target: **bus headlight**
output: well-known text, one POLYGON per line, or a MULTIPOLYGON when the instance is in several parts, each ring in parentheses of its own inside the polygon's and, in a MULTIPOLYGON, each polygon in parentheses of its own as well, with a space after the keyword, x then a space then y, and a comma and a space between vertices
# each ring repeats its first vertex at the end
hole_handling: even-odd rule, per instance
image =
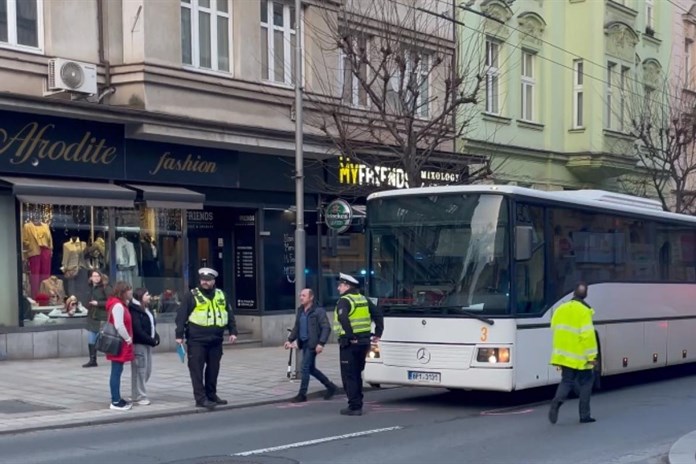
POLYGON ((498 363, 510 363, 510 348, 500 348, 478 348, 476 360, 481 363, 497 364, 498 363))
POLYGON ((371 344, 370 349, 367 355, 367 359, 379 359, 380 357, 380 349, 378 344, 371 344))

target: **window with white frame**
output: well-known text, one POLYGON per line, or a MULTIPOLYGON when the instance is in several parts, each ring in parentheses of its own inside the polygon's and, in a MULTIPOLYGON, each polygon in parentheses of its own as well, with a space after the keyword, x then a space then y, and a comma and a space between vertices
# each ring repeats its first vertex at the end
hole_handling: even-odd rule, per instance
POLYGON ((692 89, 692 77, 691 64, 692 60, 691 57, 693 49, 693 42, 690 38, 685 39, 684 56, 684 88, 688 89, 692 89))
POLYGON ((486 69, 486 113, 499 114, 500 110, 499 104, 500 88, 500 76, 499 61, 500 43, 487 38, 485 45, 486 47, 486 55, 485 59, 486 69))
POLYGON ((42 47, 43 29, 43 0, 0 0, 0 45, 13 46, 11 47, 41 49, 42 47))
POLYGON ((614 104, 615 106, 614 97, 614 87, 616 84, 616 70, 617 66, 615 63, 609 62, 607 65, 606 99, 606 106, 605 127, 608 129, 613 129, 615 124, 614 121, 614 104))
POLYGON ((263 80, 271 81, 291 85, 293 81, 295 69, 294 52, 297 38, 295 20, 295 8, 283 1, 261 0, 260 5, 261 31, 261 76, 263 80))
POLYGON ((430 115, 430 86, 431 56, 430 54, 412 51, 407 54, 406 67, 406 71, 408 78, 404 80, 408 88, 417 89, 414 94, 409 93, 408 98, 410 103, 415 103, 415 110, 413 113, 418 117, 427 119, 430 115), (411 99, 415 98, 415 102, 411 99))
POLYGON ((189 65, 199 68, 226 72, 230 72, 230 29, 231 23, 229 5, 229 0, 181 0, 181 33, 182 61, 185 65, 189 65))
POLYGON ((630 74, 630 68, 622 66, 618 84, 619 96, 618 119, 618 126, 617 128, 619 131, 623 131, 625 127, 626 111, 627 113, 626 102, 626 92, 629 78, 630 74))
POLYGON ((535 54, 528 51, 522 51, 521 70, 521 119, 530 122, 535 120, 535 86, 536 82, 535 77, 535 54))
POLYGON ((369 53, 369 39, 364 35, 358 35, 349 38, 352 51, 347 53, 342 48, 340 51, 339 72, 340 88, 342 89, 342 101, 346 104, 357 107, 366 107, 368 104, 367 92, 363 84, 367 84, 367 63, 360 59, 362 56, 367 57, 369 53), (358 61, 357 68, 354 72, 353 61, 358 61))
POLYGON ((584 128, 584 64, 582 60, 575 60, 573 63, 573 128, 584 128))
POLYGON ((655 26, 654 14, 655 12, 655 5, 654 0, 645 0, 645 4, 646 26, 646 33, 648 28, 654 32, 655 26))

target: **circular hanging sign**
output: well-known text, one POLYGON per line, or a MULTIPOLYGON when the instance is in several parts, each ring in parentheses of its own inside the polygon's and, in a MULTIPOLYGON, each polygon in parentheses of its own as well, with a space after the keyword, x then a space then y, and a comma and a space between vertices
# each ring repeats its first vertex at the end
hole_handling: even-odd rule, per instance
POLYGON ((328 204, 325 210, 325 222, 327 226, 338 233, 344 232, 350 227, 352 219, 352 208, 345 200, 337 199, 328 204))

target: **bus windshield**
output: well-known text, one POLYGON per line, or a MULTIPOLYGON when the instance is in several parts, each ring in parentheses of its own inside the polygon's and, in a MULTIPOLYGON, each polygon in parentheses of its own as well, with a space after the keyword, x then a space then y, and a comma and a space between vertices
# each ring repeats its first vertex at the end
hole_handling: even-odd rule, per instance
POLYGON ((439 194, 427 196, 408 195, 393 197, 377 198, 369 202, 367 207, 370 262, 369 295, 376 298, 386 315, 436 315, 470 317, 474 314, 487 315, 503 315, 509 313, 509 289, 508 212, 507 201, 502 195, 482 194, 439 194))

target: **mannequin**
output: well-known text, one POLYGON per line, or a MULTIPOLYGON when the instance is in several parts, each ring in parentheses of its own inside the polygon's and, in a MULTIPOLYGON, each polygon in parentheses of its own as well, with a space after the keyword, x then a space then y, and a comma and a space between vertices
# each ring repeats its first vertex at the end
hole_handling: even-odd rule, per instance
POLYGON ((53 246, 53 241, 50 229, 48 224, 44 223, 38 215, 34 215, 31 221, 24 224, 22 236, 23 250, 27 258, 30 276, 30 281, 31 293, 34 298, 40 293, 40 283, 49 277, 51 269, 51 261, 53 246))
POLYGON ((48 294, 50 298, 49 303, 52 305, 57 305, 62 304, 65 298, 65 293, 63 281, 61 281, 57 276, 53 275, 47 279, 41 282, 40 289, 40 293, 48 294))
POLYGON ((121 235, 115 242, 116 262, 117 269, 116 280, 122 280, 134 286, 138 286, 135 281, 138 274, 137 269, 137 257, 133 243, 128 240, 125 236, 121 235))
POLYGON ((61 269, 66 280, 66 284, 68 293, 73 294, 78 293, 77 279, 80 274, 84 274, 86 267, 84 256, 86 247, 86 243, 81 241, 78 236, 72 236, 68 241, 63 244, 63 253, 61 269))

